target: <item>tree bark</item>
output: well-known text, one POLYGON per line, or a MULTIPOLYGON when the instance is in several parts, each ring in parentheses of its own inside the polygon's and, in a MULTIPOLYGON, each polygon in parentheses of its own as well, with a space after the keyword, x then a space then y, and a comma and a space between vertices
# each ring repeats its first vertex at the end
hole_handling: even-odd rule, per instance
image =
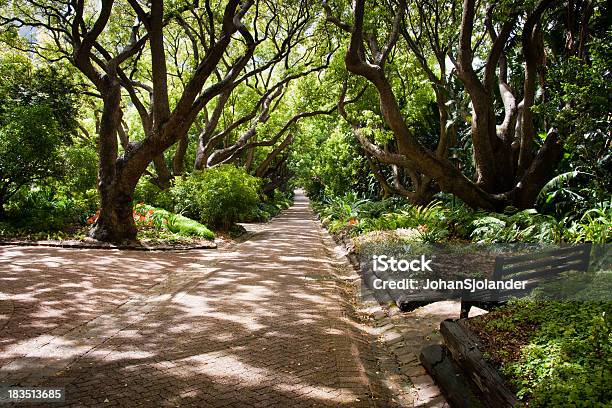
POLYGON ((515 197, 513 201, 518 208, 533 208, 540 191, 548 181, 552 178, 555 169, 562 157, 563 153, 563 145, 555 129, 551 129, 548 133, 546 140, 529 167, 518 184, 514 192, 515 197))
POLYGON ((247 172, 251 172, 251 168, 252 169, 255 156, 255 148, 249 148, 247 150, 244 164, 244 168, 245 168, 247 172))
POLYGON ((373 158, 366 154, 365 156, 371 171, 375 178, 378 182, 380 184, 381 188, 380 196, 382 200, 386 199, 392 194, 393 190, 382 173, 376 162, 373 158))
POLYGON ((101 207, 99 216, 89 232, 89 237, 106 242, 120 242, 134 240, 137 232, 133 217, 132 205, 133 193, 138 177, 131 177, 136 180, 132 183, 121 182, 121 168, 117 165, 117 155, 118 147, 117 142, 118 126, 120 126, 121 112, 120 106, 121 98, 121 89, 117 80, 105 76, 103 87, 105 91, 103 97, 104 107, 100 123, 99 138, 99 163, 98 186, 101 202, 101 207))
POLYGON ((163 190, 170 188, 170 183, 172 176, 168 167, 165 160, 164 153, 156 156, 153 161, 157 176, 156 179, 156 184, 163 190))
POLYGON ((102 241, 119 243, 132 241, 136 238, 137 230, 134 222, 132 205, 133 197, 133 188, 112 185, 100 188, 101 208, 99 217, 96 221, 89 233, 89 237, 102 241))
POLYGON ((294 135, 290 134, 274 149, 270 152, 267 156, 257 168, 255 172, 255 176, 260 178, 264 176, 269 167, 272 162, 277 156, 279 154, 286 148, 290 145, 293 140, 293 136, 294 135))
POLYGON ((188 141, 188 135, 184 135, 179 141, 173 158, 173 176, 179 176, 183 174, 185 167, 185 158, 187 151, 189 139, 188 141))

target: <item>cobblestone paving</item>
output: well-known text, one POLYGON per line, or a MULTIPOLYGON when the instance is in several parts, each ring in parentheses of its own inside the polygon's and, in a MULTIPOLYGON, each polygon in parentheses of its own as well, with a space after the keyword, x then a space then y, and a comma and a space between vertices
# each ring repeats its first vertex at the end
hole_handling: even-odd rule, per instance
POLYGON ((375 374, 377 361, 367 336, 348 315, 325 245, 324 235, 302 195, 297 197, 295 205, 248 240, 225 251, 200 250, 180 252, 140 252, 101 250, 72 250, 42 247, 0 247, 0 385, 65 386, 69 406, 186 406, 209 407, 394 406, 389 393, 375 374))

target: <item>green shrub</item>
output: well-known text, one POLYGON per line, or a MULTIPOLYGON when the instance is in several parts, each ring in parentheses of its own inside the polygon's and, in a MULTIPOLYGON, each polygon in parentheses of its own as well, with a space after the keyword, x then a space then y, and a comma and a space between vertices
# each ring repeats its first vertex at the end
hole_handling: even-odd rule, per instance
POLYGON ((609 201, 585 212, 579 221, 571 221, 566 217, 559 221, 551 216, 539 214, 535 209, 524 210, 511 215, 494 213, 486 214, 479 214, 472 222, 472 230, 470 237, 475 241, 485 243, 523 242, 534 243, 552 243, 569 242, 573 243, 584 242, 609 243, 612 239, 612 210, 609 201))
POLYGON ((65 171, 62 178, 58 182, 64 189, 74 195, 84 194, 87 195, 89 190, 96 189, 98 173, 98 157, 95 142, 89 141, 85 141, 80 143, 74 143, 63 148, 61 154, 61 160, 63 160, 65 171))
POLYGON ((323 218, 330 221, 335 220, 341 220, 345 221, 354 218, 358 217, 360 207, 368 202, 368 200, 360 199, 353 193, 348 193, 341 197, 329 197, 324 200, 323 204, 320 208, 320 213, 323 218))
POLYGON ((174 210, 173 198, 170 190, 162 190, 151 181, 149 177, 141 177, 135 189, 134 198, 134 202, 139 203, 144 203, 170 211, 174 210))
POLYGON ((534 208, 520 211, 515 208, 508 207, 505 213, 490 213, 474 211, 461 203, 451 206, 440 201, 434 201, 424 207, 407 204, 405 200, 391 199, 376 201, 360 199, 353 192, 340 197, 327 197, 323 202, 313 203, 313 207, 320 216, 324 225, 334 234, 343 232, 355 235, 376 231, 394 230, 400 228, 413 228, 417 230, 421 241, 427 242, 438 242, 451 238, 465 239, 480 243, 509 243, 513 242, 540 243, 586 242, 607 243, 612 242, 612 203, 608 201, 588 210, 576 221, 566 217, 560 220, 548 215, 538 213, 534 208))
POLYGON ((373 231, 394 230, 398 228, 416 228, 421 240, 425 242, 440 242, 449 236, 448 221, 450 210, 440 202, 433 202, 425 206, 416 206, 408 204, 402 199, 390 199, 379 201, 372 201, 358 198, 353 192, 341 197, 327 198, 323 203, 319 203, 314 206, 315 210, 321 215, 323 224, 333 233, 338 233, 342 231, 346 231, 353 235, 367 233, 373 231))
POLYGON ((452 236, 463 239, 469 239, 471 233, 473 229, 473 224, 474 220, 482 216, 482 213, 475 212, 471 209, 465 206, 460 206, 454 208, 449 215, 449 229, 452 236))
POLYGON ((227 230, 236 222, 245 221, 260 201, 258 194, 261 183, 260 179, 250 175, 243 169, 228 164, 201 171, 196 171, 186 176, 176 178, 170 191, 174 201, 174 208, 175 212, 184 214, 191 218, 197 219, 208 225, 227 230))
POLYGON ((281 211, 290 207, 293 201, 292 194, 279 191, 274 194, 273 199, 265 196, 262 202, 258 203, 244 219, 247 222, 263 222, 267 221, 271 218, 277 216, 281 211))
POLYGON ((526 340, 521 348, 518 360, 508 359, 496 349, 492 351, 502 363, 501 370, 516 388, 519 397, 528 401, 529 407, 605 407, 612 398, 612 369, 610 365, 612 358, 612 343, 610 339, 612 335, 611 302, 537 302, 526 300, 513 302, 483 318, 487 320, 483 327, 484 332, 497 338, 516 338, 517 324, 529 328, 526 340))
MULTIPOLYGON (((42 180, 52 178, 59 179, 67 172, 66 157, 62 157, 62 148, 71 145, 70 135, 77 129, 77 87, 67 74, 62 73, 51 67, 35 68, 29 59, 22 56, 3 54, 0 58, 0 76, 3 80, 0 84, 0 216, 7 203, 21 190, 26 190, 33 187, 42 180)), ((69 203, 62 203, 57 206, 63 206, 70 207, 69 203)), ((48 218, 56 227, 56 220, 48 218)), ((66 211, 58 208, 58 212, 66 211)))
POLYGON ((585 212, 579 222, 572 222, 565 235, 566 240, 573 242, 583 242, 608 243, 612 242, 612 207, 611 200, 585 212))
POLYGON ((79 199, 67 196, 56 191, 49 186, 39 186, 27 189, 22 189, 11 201, 8 212, 10 224, 16 228, 31 232, 50 232, 62 230, 69 226, 84 224, 88 214, 95 210, 97 202, 93 191, 79 199))
POLYGON ((470 236, 473 240, 482 243, 507 243, 511 242, 546 243, 561 242, 563 233, 563 225, 551 216, 539 214, 535 209, 530 209, 517 212, 511 215, 494 213, 488 214, 484 214, 476 218, 472 223, 473 230, 470 236))

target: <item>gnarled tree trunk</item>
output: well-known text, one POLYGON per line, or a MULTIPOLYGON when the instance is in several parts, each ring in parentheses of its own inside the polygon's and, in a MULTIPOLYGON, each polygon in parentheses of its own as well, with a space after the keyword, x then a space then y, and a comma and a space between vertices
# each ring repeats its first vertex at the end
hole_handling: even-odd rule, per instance
MULTIPOLYGON (((130 185, 122 181, 121 173, 122 169, 117 169, 117 139, 121 116, 120 104, 121 100, 121 88, 117 80, 106 76, 102 81, 104 107, 101 119, 99 133, 99 163, 98 186, 101 202, 100 215, 89 232, 90 237, 98 240, 110 242, 119 242, 136 239, 136 228, 133 217, 132 208, 133 193, 136 183, 130 185)), ((139 175, 135 179, 137 183, 139 175)))
MULTIPOLYGON (((471 137, 473 145, 473 157, 476 170, 476 181, 470 180, 439 151, 432 152, 418 140, 407 125, 390 81, 385 72, 386 59, 397 40, 408 4, 400 0, 386 44, 380 45, 375 34, 364 31, 365 0, 354 0, 353 5, 354 25, 345 24, 332 15, 330 7, 324 5, 329 21, 351 34, 345 60, 347 70, 368 80, 378 92, 381 113, 387 126, 393 133, 397 147, 397 153, 391 153, 378 147, 363 134, 360 124, 342 114, 351 124, 362 147, 381 163, 400 167, 410 172, 417 192, 428 185, 427 180, 435 182, 442 191, 455 194, 471 207, 500 210, 509 205, 525 208, 533 205, 540 189, 551 176, 561 154, 561 143, 553 132, 534 158, 534 126, 531 110, 535 93, 536 66, 542 64, 539 57, 542 47, 539 25, 543 13, 553 4, 553 0, 540 0, 523 20, 518 18, 522 11, 516 10, 502 22, 497 34, 492 21, 494 3, 488 7, 485 24, 491 39, 491 46, 484 65, 482 79, 474 67, 473 33, 477 4, 476 0, 464 0, 459 39, 459 54, 457 60, 451 59, 472 103, 471 137), (506 78, 507 72, 504 50, 509 42, 517 21, 524 21, 522 48, 526 61, 526 77, 523 101, 518 105, 506 78), (496 125, 494 85, 498 64, 500 68, 498 84, 506 114, 499 130, 496 125), (515 130, 519 131, 520 139, 513 138, 515 130)), ((422 65, 427 65, 422 53, 404 28, 404 37, 422 65)), ((439 84, 440 79, 424 68, 433 84, 439 84)), ((343 113, 342 95, 338 110, 343 113)))

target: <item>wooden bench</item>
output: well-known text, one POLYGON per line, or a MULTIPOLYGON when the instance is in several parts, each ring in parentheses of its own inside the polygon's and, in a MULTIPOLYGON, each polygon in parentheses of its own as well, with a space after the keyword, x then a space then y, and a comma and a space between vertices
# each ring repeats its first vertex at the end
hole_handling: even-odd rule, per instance
POLYGON ((525 290, 503 292, 496 290, 484 290, 462 295, 460 318, 467 318, 471 307, 474 306, 488 310, 506 303, 510 297, 525 295, 529 293, 545 278, 554 278, 561 273, 567 271, 577 271, 584 272, 588 271, 592 243, 583 244, 516 256, 500 256, 495 259, 495 267, 490 280, 501 281, 512 279, 526 282, 525 290))

